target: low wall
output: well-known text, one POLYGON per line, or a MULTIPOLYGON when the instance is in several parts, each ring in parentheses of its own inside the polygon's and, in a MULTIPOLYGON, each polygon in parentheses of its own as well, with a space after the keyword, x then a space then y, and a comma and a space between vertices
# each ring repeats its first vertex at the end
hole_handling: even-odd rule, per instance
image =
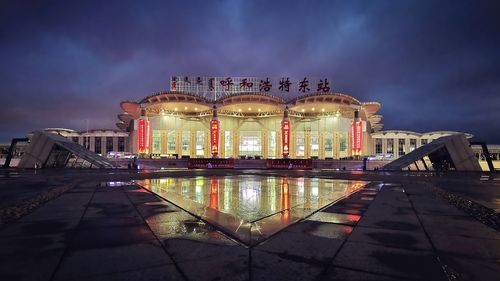
MULTIPOLYGON (((363 160, 325 160, 293 159, 303 161, 305 160, 312 161, 312 169, 325 169, 354 170, 362 170, 363 160)), ((139 164, 141 169, 149 169, 188 168, 188 159, 139 159, 139 164)), ((266 169, 266 164, 268 160, 260 159, 262 160, 246 160, 234 159, 234 168, 243 168, 266 169)), ((372 160, 367 162, 367 170, 375 170, 375 168, 379 168, 392 161, 372 160)), ((130 161, 129 159, 118 159, 110 161, 121 168, 127 168, 130 161)), ((283 168, 288 169, 288 164, 283 168)), ((229 159, 219 159, 222 160, 231 160, 229 159)), ((298 169, 298 167, 293 167, 298 169)))
MULTIPOLYGON (((363 166, 363 160, 313 160, 313 169, 329 169, 350 170, 362 170, 363 166)), ((392 161, 376 160, 367 161, 367 170, 372 170, 379 169, 386 164, 390 163, 392 161)))

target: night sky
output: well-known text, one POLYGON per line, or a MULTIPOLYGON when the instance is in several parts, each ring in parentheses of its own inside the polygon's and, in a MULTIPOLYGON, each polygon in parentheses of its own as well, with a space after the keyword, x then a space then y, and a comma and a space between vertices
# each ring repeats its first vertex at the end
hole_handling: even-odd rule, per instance
POLYGON ((332 79, 334 90, 350 95, 362 101, 379 101, 385 130, 397 129, 421 132, 440 130, 464 131, 474 134, 478 140, 500 145, 500 1, 399 1, 187 1, 28 1, 0 0, 0 85, 1 109, 0 142, 6 142, 13 137, 23 137, 30 131, 47 127, 63 127, 84 131, 88 119, 90 128, 115 128, 120 100, 138 100, 157 91, 168 90, 170 75, 188 76, 327 77, 332 79))

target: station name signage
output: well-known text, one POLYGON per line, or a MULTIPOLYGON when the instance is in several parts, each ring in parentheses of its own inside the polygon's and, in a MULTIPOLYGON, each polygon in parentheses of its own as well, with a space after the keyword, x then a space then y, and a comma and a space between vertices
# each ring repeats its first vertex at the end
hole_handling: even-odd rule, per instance
POLYGON ((212 92, 232 94, 239 93, 279 92, 287 93, 292 92, 306 93, 323 92, 330 92, 332 88, 331 79, 327 78, 311 78, 305 77, 296 79, 288 77, 284 77, 273 79, 266 77, 259 78, 257 77, 201 77, 179 76, 172 76, 170 79, 170 91, 177 92, 206 93, 212 92))

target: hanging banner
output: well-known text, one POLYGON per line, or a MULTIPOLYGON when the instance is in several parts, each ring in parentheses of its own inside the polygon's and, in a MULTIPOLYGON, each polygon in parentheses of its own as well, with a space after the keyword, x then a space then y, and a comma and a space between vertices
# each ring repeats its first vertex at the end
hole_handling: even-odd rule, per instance
POLYGON ((213 155, 217 155, 218 154, 219 134, 219 121, 215 120, 211 120, 210 126, 211 130, 211 152, 213 155))
POLYGON ((138 152, 141 153, 148 153, 149 149, 149 121, 144 119, 139 119, 138 122, 138 152))
POLYGON ((356 151, 357 155, 361 155, 362 149, 362 122, 360 121, 358 122, 356 122, 356 151))
POLYGON ((356 122, 351 122, 351 149, 352 155, 361 155, 362 149, 362 123, 363 122, 360 121, 356 122))
POLYGON ((282 120, 282 139, 283 151, 283 155, 284 157, 289 155, 289 151, 290 133, 290 123, 288 120, 284 120, 283 122, 282 120))

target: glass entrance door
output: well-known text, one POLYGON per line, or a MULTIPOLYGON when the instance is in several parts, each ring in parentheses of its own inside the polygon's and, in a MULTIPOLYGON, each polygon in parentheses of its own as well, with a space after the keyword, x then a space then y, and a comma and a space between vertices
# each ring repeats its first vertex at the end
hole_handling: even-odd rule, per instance
POLYGON ((240 133, 240 147, 239 145, 240 156, 250 156, 252 157, 257 156, 261 156, 262 154, 261 143, 261 132, 259 131, 243 131, 241 132, 240 133))

